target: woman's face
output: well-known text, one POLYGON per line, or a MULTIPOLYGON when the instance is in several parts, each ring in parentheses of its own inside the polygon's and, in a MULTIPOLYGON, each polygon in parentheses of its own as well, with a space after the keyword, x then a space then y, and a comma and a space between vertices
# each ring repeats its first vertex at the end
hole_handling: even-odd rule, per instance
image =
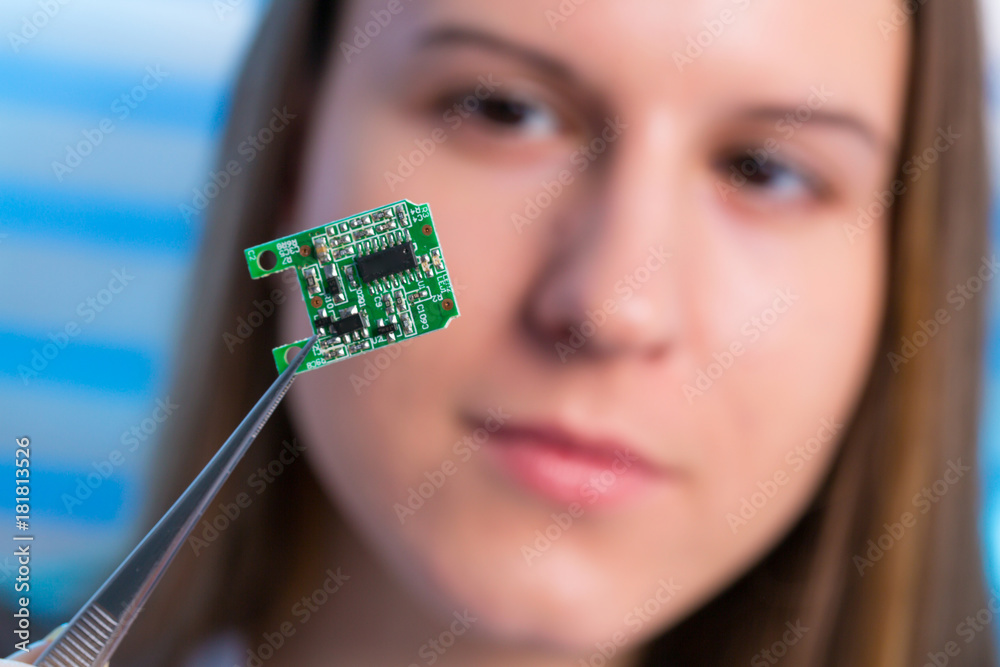
MULTIPOLYGON (((317 476, 360 535, 429 606, 446 614, 465 608, 478 617, 477 632, 582 651, 615 634, 635 643, 674 623, 749 568, 799 519, 828 469, 872 363, 886 292, 887 230, 883 217, 859 218, 890 180, 901 126, 908 58, 908 27, 888 31, 896 5, 888 0, 829 3, 774 0, 563 2, 445 0, 353 2, 340 23, 287 233, 405 198, 431 207, 462 315, 446 330, 304 375, 289 400, 317 476)), ((310 331, 304 307, 298 303, 282 313, 280 340, 304 338, 310 331)))

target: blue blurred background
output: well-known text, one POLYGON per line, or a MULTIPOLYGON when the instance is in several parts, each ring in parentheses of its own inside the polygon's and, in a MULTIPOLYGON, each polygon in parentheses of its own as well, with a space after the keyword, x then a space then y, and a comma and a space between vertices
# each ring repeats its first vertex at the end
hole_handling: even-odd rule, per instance
MULTIPOLYGON (((33 613, 60 619, 92 592, 96 577, 108 570, 132 536, 146 488, 145 475, 163 406, 172 411, 167 385, 186 280, 199 242, 202 220, 195 214, 196 192, 208 183, 239 63, 264 6, 262 0, 4 0, 0 9, 0 413, 0 480, 12 480, 14 437, 31 436, 33 457, 32 530, 38 539, 33 564, 33 613), (121 460, 108 458, 115 449, 124 452, 121 460)), ((982 444, 987 504, 982 518, 990 578, 1000 584, 1000 338, 998 296, 994 291, 982 444)), ((991 37, 990 93, 995 129, 1000 130, 1000 0, 984 0, 987 32, 991 37)), ((13 600, 13 556, 0 554, 0 601, 13 600)), ((15 516, 12 495, 0 492, 0 518, 15 516)), ((994 155, 1000 155, 999 131, 993 137, 994 155)), ((994 234, 1000 227, 1000 216, 994 215, 994 234)))
MULTIPOLYGON (((157 428, 157 401, 169 403, 167 384, 187 276, 199 243, 202 220, 186 212, 212 171, 215 146, 220 139, 236 73, 264 4, 255 0, 90 0, 4 0, 0 7, 0 361, 0 419, 4 456, 0 456, 0 479, 13 480, 13 438, 31 436, 33 459, 32 529, 37 539, 33 564, 33 613, 64 615, 55 604, 76 605, 93 591, 95 575, 107 572, 137 520, 146 486, 145 474, 157 428), (124 460, 108 458, 118 448, 124 460)), ((0 599, 13 600, 12 557, 5 548, 0 556, 0 599)), ((13 497, 1 493, 0 515, 14 521, 13 497)))

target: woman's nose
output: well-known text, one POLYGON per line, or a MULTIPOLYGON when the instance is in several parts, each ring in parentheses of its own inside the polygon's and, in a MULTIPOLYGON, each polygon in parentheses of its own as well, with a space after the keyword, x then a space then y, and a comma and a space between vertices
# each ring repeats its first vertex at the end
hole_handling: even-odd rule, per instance
POLYGON ((527 327, 539 344, 547 346, 562 362, 622 356, 662 357, 673 345, 680 328, 680 276, 675 256, 687 202, 677 134, 666 119, 652 117, 641 123, 631 122, 611 149, 594 165, 575 191, 550 209, 550 223, 566 233, 554 244, 525 305, 527 327))

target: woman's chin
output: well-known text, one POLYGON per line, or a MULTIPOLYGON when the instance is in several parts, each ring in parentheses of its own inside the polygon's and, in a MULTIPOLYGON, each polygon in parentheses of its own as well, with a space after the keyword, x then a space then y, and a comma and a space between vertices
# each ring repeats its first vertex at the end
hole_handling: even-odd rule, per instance
POLYGON ((602 567, 599 554, 578 549, 570 545, 553 546, 544 559, 528 564, 519 546, 511 543, 501 544, 487 540, 457 543, 451 546, 439 543, 423 550, 411 563, 422 563, 408 574, 420 596, 446 618, 466 611, 476 618, 474 635, 500 643, 544 648, 569 655, 587 655, 595 650, 595 642, 619 637, 627 644, 654 634, 679 618, 678 592, 682 589, 671 579, 651 573, 623 572, 609 562, 602 567))

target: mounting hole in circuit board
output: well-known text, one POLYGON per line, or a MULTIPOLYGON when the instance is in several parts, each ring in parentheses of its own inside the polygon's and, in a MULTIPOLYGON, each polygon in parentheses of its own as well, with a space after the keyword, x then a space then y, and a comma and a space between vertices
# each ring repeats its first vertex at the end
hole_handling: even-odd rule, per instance
POLYGON ((422 233, 427 236, 430 236, 432 232, 432 229, 431 225, 427 224, 422 227, 422 233))
POLYGON ((269 250, 265 250, 258 255, 257 260, 258 265, 262 270, 269 271, 273 269, 277 266, 277 257, 273 251, 269 250))
POLYGON ((444 299, 441 303, 442 307, 445 311, 449 311, 453 309, 454 305, 453 301, 450 299, 444 299))
POLYGON ((295 357, 302 349, 297 346, 290 346, 286 351, 284 356, 286 364, 291 364, 295 357))

